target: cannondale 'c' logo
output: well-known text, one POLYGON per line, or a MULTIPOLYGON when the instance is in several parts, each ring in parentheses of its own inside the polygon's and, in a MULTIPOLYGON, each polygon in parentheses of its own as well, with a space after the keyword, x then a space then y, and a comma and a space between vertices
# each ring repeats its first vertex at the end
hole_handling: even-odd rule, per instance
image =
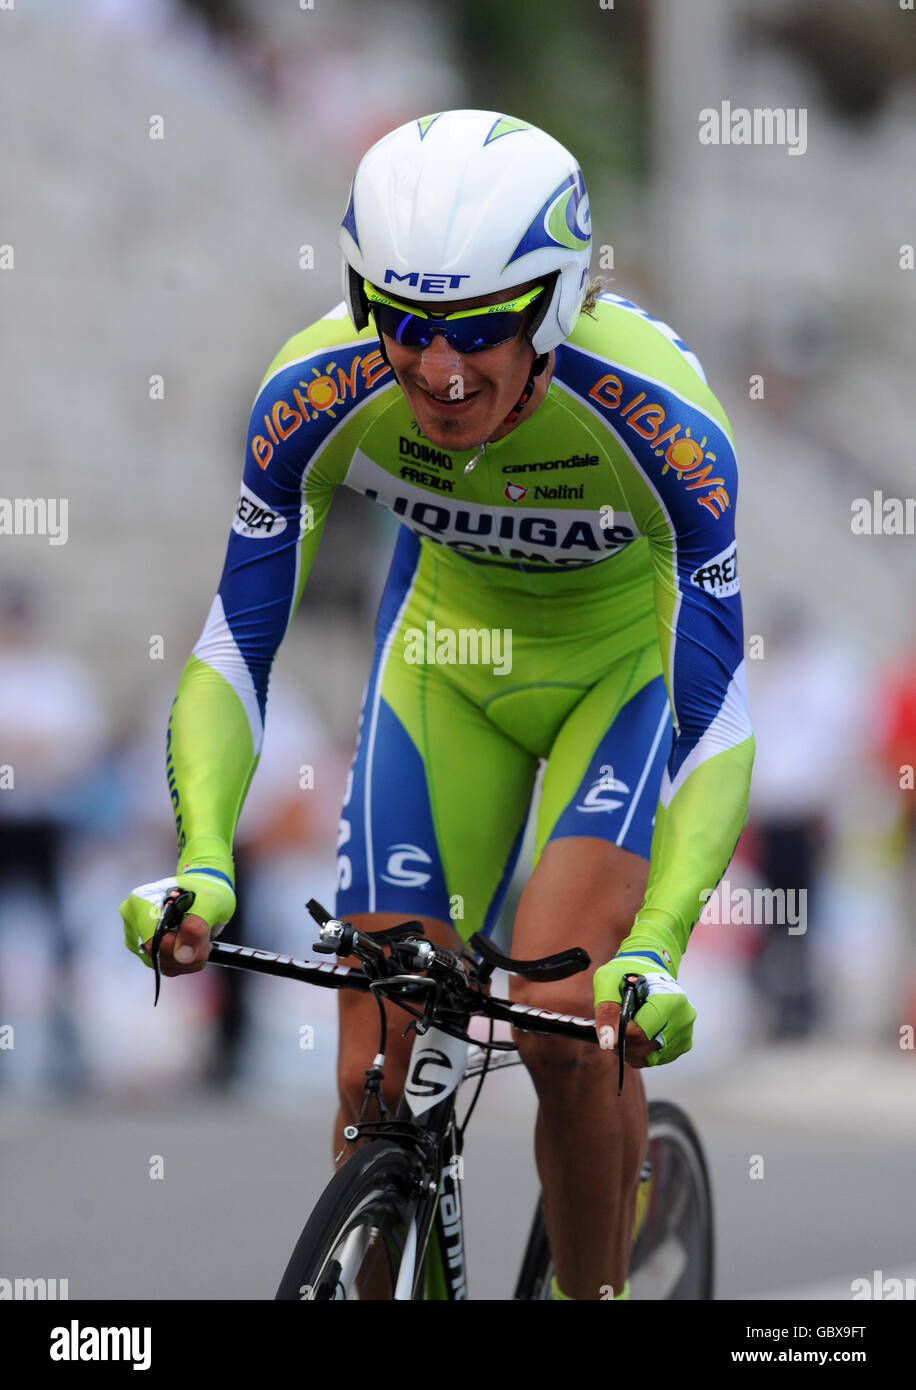
POLYGON ((589 239, 591 235, 590 207, 588 193, 584 192, 577 202, 573 202, 574 220, 574 228, 583 239, 589 239))
POLYGON ((430 880, 431 874, 420 868, 410 868, 411 863, 422 865, 432 865, 432 859, 422 848, 410 844, 402 843, 389 846, 385 873, 380 874, 384 882, 398 886, 423 888, 430 880))
POLYGON ((575 175, 571 177, 570 184, 548 213, 546 224, 553 238, 560 244, 576 249, 576 244, 589 241, 591 234, 590 206, 581 171, 577 170, 575 175))
POLYGON ((536 250, 547 247, 564 247, 576 252, 587 248, 591 234, 589 199, 581 172, 577 169, 556 187, 535 216, 507 262, 507 266, 516 260, 536 250))

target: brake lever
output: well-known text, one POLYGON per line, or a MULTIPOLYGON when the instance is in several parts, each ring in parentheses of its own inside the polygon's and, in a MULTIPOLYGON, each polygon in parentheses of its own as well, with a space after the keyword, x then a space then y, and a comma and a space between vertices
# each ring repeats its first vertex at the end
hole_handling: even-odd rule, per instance
POLYGON ((618 1034, 619 1071, 618 1076, 618 1097, 622 1094, 625 1070, 626 1031, 629 1023, 648 996, 648 983, 645 976, 631 973, 624 976, 622 980, 623 989, 618 1034))
POLYGON ((150 955, 155 975, 155 985, 154 1008, 158 1003, 161 984, 160 955, 160 945, 166 933, 177 930, 183 917, 193 904, 196 895, 193 891, 176 887, 168 889, 164 896, 161 914, 150 945, 150 955))

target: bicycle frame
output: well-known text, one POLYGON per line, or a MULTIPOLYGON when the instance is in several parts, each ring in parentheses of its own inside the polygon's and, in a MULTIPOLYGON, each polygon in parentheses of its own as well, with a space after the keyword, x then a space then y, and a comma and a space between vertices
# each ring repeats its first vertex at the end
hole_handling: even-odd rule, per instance
MULTIPOLYGON (((412 921, 374 933, 360 933, 312 900, 306 906, 322 930, 315 950, 341 958, 355 954, 365 969, 213 941, 209 958, 212 963, 339 989, 375 992, 378 1003, 393 989, 392 1002, 404 1002, 416 1036, 397 1113, 392 1116, 382 1097, 384 1055, 377 1055, 366 1072, 365 1099, 358 1121, 344 1127, 346 1141, 369 1140, 356 1180, 379 1159, 379 1171, 394 1171, 401 1219, 390 1231, 399 1246, 394 1300, 464 1300, 468 1298, 461 1193, 463 1135, 477 1099, 476 1094, 459 1128, 456 1118, 457 1091, 463 1079, 520 1061, 513 1044, 490 1039, 477 1045, 467 1030, 474 1016, 507 1022, 519 1030, 598 1043, 594 1020, 494 998, 487 986, 496 967, 539 981, 559 980, 587 967, 590 959, 580 947, 522 962, 504 955, 477 932, 469 939, 478 961, 463 957, 425 941, 420 923, 412 921), (414 1007, 418 988, 432 988, 433 996, 419 1013, 414 1007), (379 1109, 377 1120, 364 1119, 373 1100, 379 1109), (387 1140, 388 1152, 373 1149, 372 1140, 387 1140), (392 1149, 405 1155, 393 1163, 392 1149)), ((709 1181, 702 1149, 686 1117, 675 1107, 659 1102, 668 1115, 668 1146, 688 1175, 699 1224, 693 1237, 692 1286, 704 1298, 712 1297, 713 1249, 709 1181)), ((515 1297, 546 1297, 544 1280, 551 1267, 542 1205, 539 1200, 515 1297)), ((354 1226, 338 1248, 337 1277, 346 1288, 357 1275, 373 1235, 371 1226, 354 1226)), ((154 938, 154 949, 187 908, 169 893, 154 938)), ((637 995, 644 979, 634 975, 627 986, 637 995)), ((159 992, 158 950, 153 949, 157 1000, 159 992)), ((387 1025, 382 1012, 380 1054, 384 1050, 387 1025)), ((335 1178, 324 1193, 315 1214, 334 1190, 335 1178)))
MULTIPOLYGON (((452 1300, 467 1299, 467 1280, 464 1253, 465 1248, 460 1185, 462 1175, 459 1133, 455 1119, 457 1092, 465 1074, 468 1044, 433 1027, 423 1037, 417 1037, 411 1054, 405 1086, 397 1114, 397 1120, 403 1123, 411 1118, 424 1129, 436 1145, 435 1160, 438 1179, 435 1193, 428 1191, 422 1202, 422 1225, 417 1215, 417 1249, 427 1252, 426 1276, 429 1292, 433 1298, 452 1300), (435 1241, 429 1243, 432 1226, 435 1241), (430 1269, 430 1254, 435 1266, 430 1269)), ((412 1291, 402 1295, 399 1288, 394 1297, 410 1297, 412 1291)), ((413 1282, 420 1276, 418 1268, 413 1282)))
MULTIPOLYGON (((424 1278, 428 1298, 451 1301, 468 1299, 461 1187, 460 1133, 456 1121, 457 1089, 467 1076, 469 1043, 433 1026, 416 1037, 409 1061, 406 1084, 395 1116, 351 1125, 349 1139, 383 1137, 412 1150, 416 1157, 417 1195, 408 1230, 394 1300, 412 1300, 424 1278)), ((336 988, 370 992, 369 976, 357 968, 324 961, 320 962, 216 940, 211 943, 210 963, 336 988)), ((485 1015, 534 1031, 596 1041, 594 1021, 487 997, 485 1015)), ((493 1065, 506 1065, 498 1054, 493 1065)))

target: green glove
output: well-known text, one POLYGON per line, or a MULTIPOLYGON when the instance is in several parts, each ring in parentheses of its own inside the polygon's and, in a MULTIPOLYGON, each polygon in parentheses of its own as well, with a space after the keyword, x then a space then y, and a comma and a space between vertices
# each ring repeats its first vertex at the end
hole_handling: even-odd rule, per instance
POLYGON ((596 970, 594 977, 594 993, 596 1006, 603 1002, 620 1003, 622 977, 630 972, 645 976, 649 990, 648 997, 632 1019, 642 1028, 648 1038, 661 1042, 661 1050, 650 1053, 646 1065, 657 1065, 672 1061, 691 1048, 693 1024, 697 1015, 676 979, 669 971, 666 963, 656 951, 648 948, 637 951, 624 951, 596 970))
POLYGON ((163 899, 168 889, 177 887, 194 891, 195 897, 191 912, 208 922, 212 936, 216 936, 225 924, 231 920, 236 907, 236 898, 233 885, 234 870, 231 856, 221 840, 201 837, 188 845, 178 865, 177 876, 152 882, 134 889, 120 906, 127 948, 152 968, 149 956, 142 948, 142 943, 152 938, 161 913, 163 899))

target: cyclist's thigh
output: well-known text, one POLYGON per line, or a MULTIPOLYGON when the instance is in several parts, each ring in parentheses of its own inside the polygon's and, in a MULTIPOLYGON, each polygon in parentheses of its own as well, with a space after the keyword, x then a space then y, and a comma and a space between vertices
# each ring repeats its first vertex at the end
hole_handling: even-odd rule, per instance
POLYGON ((514 928, 513 955, 537 956, 581 944, 593 959, 590 971, 544 987, 516 980, 513 997, 564 1011, 591 1013, 591 975, 613 955, 628 932, 644 896, 658 794, 671 743, 671 715, 655 645, 626 657, 593 687, 567 718, 556 737, 546 765, 538 816, 534 870, 521 897, 514 928))
MULTIPOLYGON (((380 1038, 380 1018, 378 1006, 374 998, 354 991, 340 990, 338 996, 339 1042, 337 1075, 340 1094, 356 1104, 364 1089, 365 1073, 377 1052, 380 1038)), ((386 1001, 384 1005, 388 1024, 384 1069, 387 1093, 399 1094, 403 1086, 411 1050, 416 1035, 412 1030, 405 1039, 401 1035, 410 1018, 407 1012, 386 1001)), ((410 916, 404 913, 357 913, 347 917, 360 931, 373 932, 397 925, 410 916)), ((462 944, 452 925, 429 917, 419 918, 427 938, 437 944, 457 950, 462 944)), ((361 969, 357 957, 349 957, 342 963, 361 969)))
POLYGON ((537 758, 491 722, 446 666, 408 661, 403 637, 408 628, 424 630, 426 607, 407 604, 396 623, 379 641, 363 704, 359 739, 344 800, 339 832, 337 915, 351 920, 355 913, 394 913, 403 918, 426 917, 453 924, 462 938, 492 930, 517 860, 537 769, 537 758))
POLYGON ((512 956, 533 959, 578 945, 590 956, 590 968, 564 980, 540 984, 511 976, 510 996, 514 1001, 587 1017, 594 1016, 592 978, 594 971, 617 952, 643 899, 648 875, 648 861, 632 852, 594 838, 567 838, 549 843, 521 894, 513 928, 512 956))

